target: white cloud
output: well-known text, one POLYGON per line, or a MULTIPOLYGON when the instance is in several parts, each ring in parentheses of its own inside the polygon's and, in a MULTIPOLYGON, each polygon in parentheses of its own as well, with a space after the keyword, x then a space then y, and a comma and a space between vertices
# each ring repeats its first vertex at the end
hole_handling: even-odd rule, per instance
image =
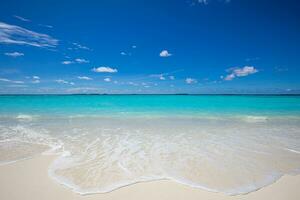
POLYGON ((127 55, 126 52, 123 51, 119 53, 122 55, 125 56, 127 55))
POLYGON ((99 93, 101 92, 101 88, 85 87, 79 87, 77 88, 71 88, 67 90, 67 92, 74 93, 99 93))
POLYGON ((76 58, 74 61, 68 60, 60 62, 65 65, 73 64, 76 63, 81 64, 85 63, 89 63, 89 60, 88 60, 81 58, 76 58))
POLYGON ((99 73, 114 73, 118 72, 118 70, 110 67, 102 66, 101 67, 93 68, 92 71, 99 73))
POLYGON ((134 49, 138 47, 136 45, 132 45, 132 49, 133 47, 134 49))
POLYGON ((40 77, 38 76, 32 76, 33 81, 31 82, 35 84, 40 83, 40 77))
MULTIPOLYGON (((82 45, 78 43, 71 43, 76 47, 73 49, 80 49, 87 50, 91 50, 89 47, 82 45)), ((69 48, 72 49, 74 48, 69 48)))
POLYGON ((73 64, 73 61, 62 61, 61 63, 65 65, 73 64))
POLYGON ((53 28, 53 26, 44 24, 38 24, 39 26, 49 28, 53 28))
MULTIPOLYGON (((206 5, 211 1, 209 0, 195 0, 196 2, 200 4, 206 5)), ((219 0, 220 2, 229 3, 232 1, 230 0, 219 0)), ((195 3, 191 4, 194 5, 194 4, 195 3)))
POLYGON ((74 60, 78 63, 89 63, 89 60, 88 60, 81 58, 77 58, 74 60))
POLYGON ((77 78, 81 80, 92 80, 92 78, 85 76, 78 76, 77 78))
POLYGON ((7 23, 0 22, 0 43, 5 44, 27 45, 31 46, 40 47, 56 47, 58 44, 58 40, 46 34, 43 34, 35 32, 29 30, 18 26, 6 24, 7 23))
POLYGON ((4 78, 0 78, 0 81, 5 82, 13 83, 18 84, 24 84, 24 82, 22 81, 16 81, 4 78))
POLYGON ((259 71, 252 66, 244 66, 246 67, 234 69, 233 72, 234 72, 236 76, 240 77, 241 76, 247 76, 251 74, 253 74, 259 71))
POLYGON ((138 86, 138 84, 130 81, 131 82, 128 82, 129 85, 138 86))
POLYGON ((148 76, 151 77, 157 78, 161 80, 166 80, 165 76, 163 76, 168 74, 166 73, 162 74, 152 74, 148 76))
POLYGON ((171 80, 175 80, 175 76, 169 76, 170 81, 171 80))
POLYGON ((204 4, 208 4, 208 0, 196 0, 199 2, 197 3, 204 4))
POLYGON ((106 82, 110 82, 112 80, 108 77, 106 78, 104 78, 105 83, 106 82))
POLYGON ((8 52, 3 54, 7 55, 5 56, 16 57, 24 56, 24 53, 18 52, 8 52))
POLYGON ((258 72, 258 71, 255 67, 251 66, 245 66, 241 68, 237 67, 233 68, 229 68, 227 71, 231 73, 225 76, 224 80, 228 81, 232 80, 237 77, 242 77, 250 75, 258 72))
POLYGON ((66 84, 75 85, 75 83, 73 82, 69 82, 62 79, 59 79, 54 81, 61 84, 66 84))
POLYGON ((197 79, 190 78, 186 78, 185 81, 187 84, 194 84, 198 82, 197 79))
MULTIPOLYGON (((233 74, 228 74, 230 75, 226 75, 224 79, 224 80, 229 81, 234 79, 235 77, 235 75, 233 74)), ((223 78, 223 77, 222 76, 222 78, 223 78)))
POLYGON ((14 15, 14 17, 22 21, 28 22, 32 21, 30 20, 20 16, 14 15))
POLYGON ((55 82, 64 84, 68 84, 68 82, 64 80, 60 79, 56 80, 55 81, 55 82))
POLYGON ((25 85, 9 85, 6 87, 19 88, 27 88, 29 86, 25 85))
POLYGON ((168 57, 173 55, 171 54, 166 50, 162 50, 159 55, 161 56, 159 57, 168 57))

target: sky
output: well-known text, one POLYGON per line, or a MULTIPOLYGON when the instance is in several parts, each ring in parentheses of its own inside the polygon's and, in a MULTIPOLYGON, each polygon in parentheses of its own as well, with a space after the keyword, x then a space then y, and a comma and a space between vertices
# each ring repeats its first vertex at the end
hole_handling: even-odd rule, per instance
POLYGON ((244 94, 248 93, 279 94, 300 93, 300 1, 294 0, 153 0, 101 0, 97 1, 87 0, 58 1, 42 0, 2 0, 0 4, 0 94, 53 94, 98 93, 126 94, 130 93, 159 94, 187 93, 196 94, 244 94))

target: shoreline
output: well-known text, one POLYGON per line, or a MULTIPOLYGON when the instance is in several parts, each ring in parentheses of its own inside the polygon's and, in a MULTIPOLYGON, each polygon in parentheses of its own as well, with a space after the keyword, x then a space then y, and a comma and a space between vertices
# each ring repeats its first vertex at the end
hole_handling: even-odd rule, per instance
POLYGON ((9 164, 0 166, 0 179, 1 191, 0 198, 12 200, 21 199, 27 200, 42 199, 46 200, 55 199, 62 199, 67 200, 71 199, 80 200, 92 200, 101 199, 105 200, 116 199, 144 199, 148 200, 153 199, 187 199, 191 200, 195 199, 226 200, 264 200, 266 199, 279 200, 283 199, 296 200, 300 199, 300 192, 299 188, 300 184, 300 175, 293 176, 287 175, 282 177, 274 183, 247 194, 241 195, 229 196, 222 193, 212 192, 201 189, 188 186, 169 180, 162 180, 138 183, 122 187, 116 190, 106 193, 101 193, 82 195, 74 192, 65 186, 60 184, 49 177, 48 168, 51 163, 58 155, 38 155, 31 158, 22 160, 9 164))

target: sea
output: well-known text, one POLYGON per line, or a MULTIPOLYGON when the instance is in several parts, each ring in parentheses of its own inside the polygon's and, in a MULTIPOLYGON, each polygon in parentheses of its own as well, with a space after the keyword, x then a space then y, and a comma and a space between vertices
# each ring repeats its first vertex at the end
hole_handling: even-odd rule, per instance
POLYGON ((296 175, 300 173, 300 96, 293 95, 135 95, 0 95, 0 165, 7 165, 40 155, 56 155, 55 159, 48 168, 49 176, 55 181, 81 194, 106 193, 122 187, 141 182, 164 180, 169 180, 193 187, 232 195, 245 194, 257 190, 274 182, 284 175, 296 175))

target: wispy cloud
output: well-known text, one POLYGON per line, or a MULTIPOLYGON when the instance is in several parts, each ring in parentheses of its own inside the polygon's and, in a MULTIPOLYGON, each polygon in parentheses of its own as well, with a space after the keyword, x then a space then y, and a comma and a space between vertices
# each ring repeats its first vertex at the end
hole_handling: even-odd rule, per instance
POLYGON ((53 26, 52 25, 42 24, 38 24, 39 26, 49 28, 53 28, 53 26))
POLYGON ((36 76, 32 76, 32 80, 33 78, 32 83, 37 84, 41 82, 40 79, 40 77, 35 75, 36 76))
POLYGON ((19 69, 11 68, 1 68, 0 70, 0 74, 4 75, 9 74, 15 74, 20 73, 20 70, 19 69))
POLYGON ((81 58, 77 58, 76 57, 75 62, 82 64, 80 63, 89 63, 89 60, 88 60, 81 58))
POLYGON ((8 52, 3 54, 7 55, 5 56, 16 57, 24 56, 24 53, 18 52, 8 52))
MULTIPOLYGON (((194 0, 192 3, 192 5, 195 5, 196 3, 206 5, 210 4, 208 3, 214 0, 194 0)), ((220 2, 226 3, 230 3, 232 1, 230 0, 217 0, 220 2)))
POLYGON ((74 43, 76 42, 72 43, 75 47, 73 48, 68 48, 71 49, 80 49, 87 50, 91 50, 89 47, 82 45, 78 43, 74 43))
POLYGON ((68 65, 74 63, 73 61, 62 61, 61 63, 65 65, 68 65))
POLYGON ((26 22, 30 22, 31 20, 25 18, 17 15, 14 15, 14 17, 22 21, 26 22))
POLYGON ((203 4, 208 4, 208 0, 197 0, 198 3, 203 4))
POLYGON ((128 85, 137 86, 138 86, 138 84, 131 81, 127 83, 128 85))
POLYGON ((136 45, 132 45, 133 50, 134 49, 138 47, 136 45))
POLYGON ((71 88, 67 90, 67 92, 72 93, 99 93, 103 90, 101 88, 87 87, 78 87, 76 88, 71 88))
POLYGON ((274 71, 281 72, 287 72, 289 69, 285 67, 276 66, 274 69, 276 70, 274 71))
POLYGON ((8 85, 7 87, 16 88, 27 88, 28 86, 27 85, 13 84, 12 85, 8 85))
POLYGON ((173 55, 166 50, 162 50, 159 55, 161 57, 169 57, 173 55))
POLYGON ((161 80, 166 80, 165 75, 168 75, 164 73, 161 74, 152 74, 148 76, 150 77, 157 78, 161 80))
POLYGON ((260 60, 260 57, 254 57, 252 58, 246 58, 245 60, 246 62, 250 62, 260 60))
POLYGON ((75 85, 75 83, 74 82, 70 82, 62 79, 59 79, 54 81, 61 84, 66 84, 75 85))
POLYGON ((56 47, 58 44, 58 40, 46 34, 39 33, 23 28, 19 26, 7 24, 2 22, 0 22, 0 43, 5 44, 27 45, 31 46, 40 47, 56 47))
POLYGON ((115 73, 119 71, 115 68, 113 68, 106 66, 100 66, 102 67, 93 68, 92 71, 99 73, 115 73))
POLYGON ((92 80, 92 78, 85 76, 78 76, 77 78, 81 80, 92 80))
POLYGON ((185 81, 187 84, 194 84, 198 82, 197 79, 191 78, 186 78, 185 81))
POLYGON ((230 81, 237 77, 242 77, 250 75, 258 72, 258 71, 255 67, 251 66, 245 66, 241 68, 237 67, 227 69, 228 73, 229 72, 231 73, 222 78, 227 81, 230 81))
POLYGON ((167 75, 170 80, 175 80, 175 76, 171 75, 172 74, 173 74, 183 71, 183 69, 178 69, 180 70, 177 70, 169 72, 157 74, 150 74, 149 77, 157 78, 161 80, 166 80, 167 75))
POLYGON ((74 61, 70 60, 62 61, 61 63, 65 65, 68 65, 76 63, 80 64, 89 63, 89 60, 88 60, 81 58, 76 58, 74 61))
POLYGON ((111 80, 111 78, 107 77, 108 78, 104 78, 105 83, 106 82, 110 82, 111 80))
POLYGON ((17 84, 24 84, 24 82, 22 81, 17 81, 4 78, 0 78, 0 81, 5 82, 17 84))

